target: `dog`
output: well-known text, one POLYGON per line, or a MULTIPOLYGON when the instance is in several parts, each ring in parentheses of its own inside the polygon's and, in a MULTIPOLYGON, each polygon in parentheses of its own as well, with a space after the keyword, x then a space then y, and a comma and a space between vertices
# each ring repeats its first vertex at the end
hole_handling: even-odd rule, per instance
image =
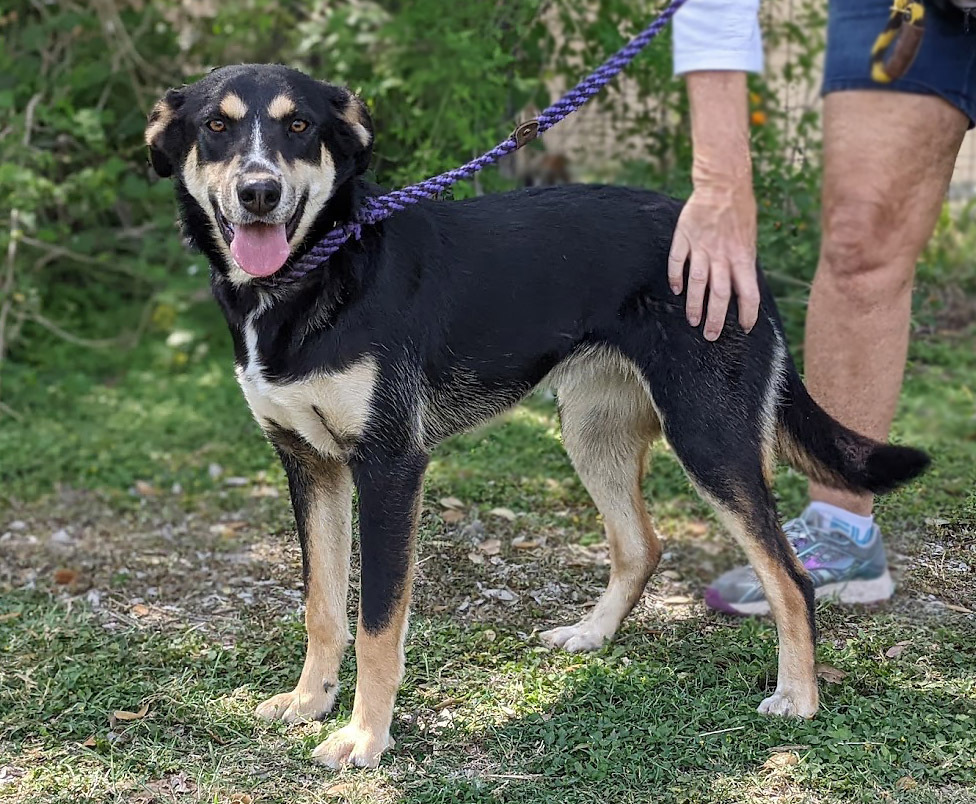
POLYGON ((351 720, 317 747, 313 757, 328 766, 375 766, 388 747, 395 698, 404 668, 404 646, 423 478, 430 453, 442 440, 508 409, 544 382, 556 391, 564 446, 605 522, 612 560, 609 586, 582 621, 541 634, 547 644, 573 651, 595 650, 609 640, 642 593, 662 554, 642 497, 641 482, 648 445, 663 434, 695 487, 744 549, 765 590, 779 633, 777 688, 758 706, 761 713, 810 718, 818 708, 813 585, 780 527, 770 486, 777 456, 823 484, 882 494, 922 473, 929 461, 924 452, 870 440, 837 423, 810 398, 790 357, 773 297, 760 274, 761 316, 750 334, 741 329, 733 301, 720 339, 710 342, 684 319, 684 295, 674 296, 667 282, 667 258, 682 202, 651 191, 606 186, 534 188, 466 200, 422 202, 364 230, 323 264, 297 281, 284 281, 290 266, 335 225, 349 221, 363 198, 379 191, 364 180, 375 136, 367 106, 351 92, 282 66, 240 65, 217 69, 192 85, 168 90, 151 111, 145 137, 156 174, 173 178, 185 234, 210 261, 212 289, 231 330, 238 382, 258 423, 276 450, 286 473, 302 551, 306 597, 307 654, 296 688, 259 704, 258 716, 289 722, 323 718, 333 708, 348 631, 346 612, 354 488, 359 496, 361 595, 356 639, 357 683, 351 720))

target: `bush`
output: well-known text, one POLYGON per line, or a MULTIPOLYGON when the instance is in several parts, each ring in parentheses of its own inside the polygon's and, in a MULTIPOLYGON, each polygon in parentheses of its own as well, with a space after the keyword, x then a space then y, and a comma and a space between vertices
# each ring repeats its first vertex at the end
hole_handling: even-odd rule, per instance
MULTIPOLYGON (((543 0, 374 2, 370 0, 316 0, 304 3, 264 0, 220 4, 179 0, 109 0, 91 5, 71 1, 47 5, 18 0, 0 20, 7 46, 0 54, 0 198, 9 199, 0 245, 8 256, 0 287, 0 365, 8 379, 25 378, 66 362, 84 361, 82 346, 127 346, 147 327, 164 328, 191 289, 186 272, 203 269, 201 259, 183 252, 174 231, 175 212, 169 183, 153 181, 141 141, 146 112, 165 88, 203 74, 212 65, 237 61, 280 61, 354 88, 368 101, 381 135, 373 168, 380 183, 402 185, 457 165, 507 136, 525 106, 545 107, 554 81, 568 87, 645 25, 659 7, 644 0, 571 0, 557 5, 543 0)), ((788 298, 812 274, 817 244, 816 117, 793 119, 770 86, 753 81, 757 187, 762 211, 761 252, 788 298)), ((639 158, 616 166, 610 179, 658 187, 679 194, 687 193, 690 156, 686 97, 672 74, 670 45, 666 34, 631 66, 626 78, 655 103, 636 108, 612 86, 599 100, 621 139, 640 138, 639 158)), ((813 80, 822 27, 820 4, 806 0, 787 21, 766 21, 771 42, 790 41, 793 52, 784 79, 806 85, 813 80)), ((512 183, 499 171, 487 171, 477 184, 458 187, 457 195, 502 189, 512 183)), ((98 366, 121 358, 118 350, 92 358, 98 366)))

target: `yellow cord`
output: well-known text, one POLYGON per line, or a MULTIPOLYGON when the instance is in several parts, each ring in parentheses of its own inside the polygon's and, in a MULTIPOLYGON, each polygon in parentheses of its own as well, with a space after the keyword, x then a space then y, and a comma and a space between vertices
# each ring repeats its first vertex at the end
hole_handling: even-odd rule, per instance
POLYGON ((920 0, 894 0, 890 10, 891 14, 885 28, 877 37, 871 51, 871 77, 875 82, 887 84, 900 77, 910 65, 920 44, 924 25, 924 6, 920 0), (891 58, 885 59, 889 54, 891 48, 891 58))

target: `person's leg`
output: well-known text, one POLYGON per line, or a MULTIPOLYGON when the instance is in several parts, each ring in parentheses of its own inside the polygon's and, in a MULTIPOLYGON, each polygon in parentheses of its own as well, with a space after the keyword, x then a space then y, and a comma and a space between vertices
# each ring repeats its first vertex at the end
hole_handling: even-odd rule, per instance
MULTIPOLYGON (((952 175, 955 159, 969 120, 960 110, 936 96, 863 90, 830 93, 824 100, 824 129, 823 237, 820 258, 811 292, 806 322, 805 377, 812 396, 840 422, 879 441, 887 439, 900 391, 908 345, 912 285, 916 262, 933 230, 952 175)), ((810 483, 811 500, 826 502, 857 514, 870 515, 873 499, 810 483)))
MULTIPOLYGON (((806 380, 812 396, 841 423, 875 439, 886 440, 900 391, 908 343, 912 285, 916 261, 936 223, 969 118, 956 108, 934 95, 857 90, 828 93, 824 109, 823 241, 807 313, 806 380)), ((813 579, 816 597, 834 597, 846 603, 872 603, 890 598, 894 588, 887 566, 882 539, 870 516, 872 499, 810 483, 811 506, 800 518, 789 521, 783 528, 813 579)), ((725 573, 709 586, 704 596, 709 607, 735 614, 768 614, 770 606, 753 570, 745 565, 725 573)))

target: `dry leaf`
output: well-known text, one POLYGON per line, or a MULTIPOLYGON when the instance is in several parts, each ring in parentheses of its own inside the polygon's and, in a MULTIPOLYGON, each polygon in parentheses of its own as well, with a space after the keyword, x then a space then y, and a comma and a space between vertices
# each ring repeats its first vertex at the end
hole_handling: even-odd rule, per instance
POLYGON ((78 574, 75 570, 65 568, 61 568, 54 571, 53 578, 55 583, 61 585, 67 585, 72 583, 77 580, 78 574))
POLYGON ((251 795, 246 793, 233 793, 230 798, 228 804, 253 804, 253 799, 251 795))
POLYGON ((353 791, 353 784, 349 782, 340 782, 330 786, 323 791, 326 797, 335 798, 344 798, 353 791))
POLYGON ((684 605, 692 602, 692 598, 688 596, 676 595, 678 596, 671 596, 664 598, 662 602, 666 605, 684 605))
POLYGON ((499 517, 507 520, 511 522, 515 520, 517 516, 515 512, 510 509, 502 507, 496 508, 489 511, 489 515, 499 517))
POLYGON ((902 791, 915 789, 917 786, 917 781, 909 775, 901 777, 895 782, 895 788, 902 791))
POLYGON ((816 663, 816 671, 817 677, 823 679, 826 683, 839 684, 848 674, 847 672, 839 669, 828 664, 820 663, 816 663))
POLYGON ((497 555, 501 549, 501 540, 492 538, 494 539, 488 539, 478 544, 477 546, 480 551, 486 555, 490 556, 497 555))
POLYGON ((455 497, 446 497, 439 500, 440 505, 444 508, 449 509, 462 509, 466 506, 462 501, 455 497))
POLYGON ((885 657, 889 659, 894 659, 901 655, 907 647, 911 644, 911 640, 905 640, 897 643, 889 648, 885 653, 885 657))
POLYGON ((494 642, 497 637, 496 633, 492 630, 487 630, 482 633, 485 639, 490 642, 494 642))
POLYGON ((139 480, 134 483, 134 490, 138 496, 145 497, 157 496, 159 492, 153 485, 147 482, 139 480))
POLYGON ((969 609, 964 606, 954 604, 946 603, 945 607, 953 611, 966 614, 974 614, 973 610, 969 609))
POLYGON ((156 793, 168 794, 169 799, 176 798, 171 794, 178 793, 195 793, 197 789, 196 782, 188 777, 185 772, 181 772, 150 783, 146 785, 147 789, 156 793))
POLYGON ((146 604, 134 604, 130 610, 131 615, 138 618, 147 616, 150 612, 150 609, 146 604))
POLYGON ((482 596, 504 602, 513 602, 517 600, 518 596, 510 590, 505 588, 501 588, 493 589, 485 589, 481 591, 482 596))
POLYGON ((484 556, 477 552, 473 551, 467 554, 470 561, 476 564, 484 564, 485 560, 484 556))
POLYGON ((524 550, 534 549, 542 545, 539 540, 529 539, 523 536, 519 536, 512 540, 511 545, 513 549, 524 550))
POLYGON ((778 752, 771 755, 762 766, 763 769, 772 771, 786 768, 795 765, 799 763, 799 759, 798 755, 792 752, 778 752))
POLYGON ((114 718, 120 721, 132 721, 144 718, 149 711, 149 702, 143 704, 138 712, 134 712, 123 710, 116 710, 113 714, 114 718))
POLYGON ((212 534, 224 538, 228 538, 235 537, 241 529, 246 527, 248 523, 244 521, 230 521, 226 522, 221 522, 211 526, 208 531, 212 534))
POLYGON ((9 621, 15 619, 21 615, 21 611, 12 611, 4 614, 0 614, 0 622, 4 622, 9 621))
POLYGON ((26 770, 13 766, 8 765, 6 766, 0 766, 0 787, 13 784, 20 778, 26 774, 26 770))
POLYGON ((465 514, 462 510, 454 509, 448 509, 441 514, 443 520, 448 524, 457 524, 465 518, 465 514))
POLYGON ((82 743, 82 746, 89 748, 93 748, 96 747, 96 739, 94 735, 93 734, 82 743))

